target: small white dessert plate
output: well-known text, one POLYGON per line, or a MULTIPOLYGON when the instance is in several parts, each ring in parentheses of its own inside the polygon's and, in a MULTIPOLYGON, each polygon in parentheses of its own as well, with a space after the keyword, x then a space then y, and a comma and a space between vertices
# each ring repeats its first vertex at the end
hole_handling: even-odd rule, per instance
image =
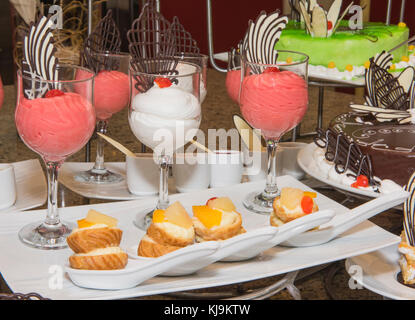
POLYGON ((298 154, 297 160, 299 165, 307 174, 316 179, 335 188, 336 189, 345 191, 348 193, 355 194, 371 198, 378 197, 382 194, 373 191, 358 189, 329 179, 323 175, 320 171, 315 169, 317 167, 314 165, 315 159, 314 161, 313 155, 314 151, 318 148, 320 148, 313 143, 311 143, 303 148, 298 154))
POLYGON ((398 244, 396 244, 370 253, 353 257, 346 260, 345 265, 346 270, 355 281, 367 289, 378 294, 391 299, 402 300, 415 300, 415 289, 409 287, 402 284, 397 280, 397 276, 401 271, 398 261, 400 257, 398 250, 398 244))
MULTIPOLYGON (((106 162, 105 164, 106 168, 113 172, 117 173, 123 176, 124 180, 117 183, 103 184, 83 183, 74 179, 75 175, 80 172, 90 170, 94 164, 91 162, 65 162, 60 170, 59 177, 59 182, 72 191, 87 198, 114 200, 134 200, 143 198, 144 196, 135 195, 129 192, 126 180, 126 162, 106 162)), ((170 177, 169 182, 169 194, 175 193, 174 183, 170 177)))
POLYGON ((81 270, 75 269, 65 266, 65 270, 75 285, 85 288, 107 290, 116 290, 132 288, 153 277, 175 268, 178 265, 192 263, 192 261, 197 260, 203 257, 210 255, 218 249, 219 245, 215 242, 208 242, 200 244, 193 245, 172 252, 158 258, 150 259, 129 259, 126 268, 119 270, 81 270))
POLYGON ((10 163, 14 168, 16 187, 16 201, 13 206, 0 210, 0 214, 11 212, 28 210, 42 205, 46 202, 47 196, 47 186, 45 176, 43 172, 42 167, 38 159, 27 160, 18 162, 10 163))

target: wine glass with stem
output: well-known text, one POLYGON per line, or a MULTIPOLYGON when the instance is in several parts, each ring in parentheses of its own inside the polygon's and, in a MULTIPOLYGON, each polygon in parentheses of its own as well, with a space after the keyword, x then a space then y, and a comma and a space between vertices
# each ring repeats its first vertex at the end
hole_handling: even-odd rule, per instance
POLYGON ((151 221, 154 209, 165 209, 169 206, 168 191, 168 173, 174 152, 192 139, 196 134, 201 122, 200 87, 201 70, 199 66, 185 61, 168 58, 143 59, 138 66, 133 63, 130 69, 130 85, 131 95, 129 107, 129 122, 131 130, 140 142, 153 150, 153 157, 160 167, 159 195, 156 207, 145 210, 137 214, 135 225, 141 229, 146 230, 151 221), (179 75, 178 69, 188 70, 179 75))
MULTIPOLYGON (((107 133, 109 121, 112 116, 127 107, 129 99, 129 85, 128 70, 131 56, 127 53, 91 53, 92 57, 98 61, 102 62, 100 68, 97 72, 94 83, 94 104, 97 118, 96 131, 103 134, 107 133)), ((106 168, 104 161, 104 151, 105 141, 99 134, 97 137, 97 150, 96 159, 93 167, 89 171, 80 172, 75 175, 75 180, 82 182, 102 184, 116 183, 124 180, 122 175, 111 171, 106 168)))
POLYGON ((67 247, 66 238, 71 231, 74 225, 68 222, 64 222, 60 219, 57 199, 58 193, 58 173, 59 169, 67 157, 79 151, 89 140, 94 132, 96 117, 93 102, 94 72, 78 66, 70 65, 58 65, 57 69, 58 79, 53 81, 29 77, 18 70, 17 103, 15 113, 15 121, 17 130, 24 143, 32 150, 41 156, 46 166, 48 187, 47 208, 46 220, 31 223, 23 227, 18 233, 20 240, 27 245, 43 249, 58 249, 67 247), (41 93, 36 95, 26 94, 40 89, 41 93), (83 74, 82 80, 78 78, 78 72, 83 74))
POLYGON ((282 136, 300 123, 308 108, 308 56, 299 52, 280 50, 277 60, 272 64, 266 64, 250 62, 245 55, 241 55, 242 73, 239 100, 240 109, 245 120, 255 129, 259 129, 265 141, 268 155, 266 186, 262 192, 253 192, 248 195, 243 202, 246 208, 256 213, 267 214, 273 211, 273 202, 280 192, 277 182, 277 145, 282 136))

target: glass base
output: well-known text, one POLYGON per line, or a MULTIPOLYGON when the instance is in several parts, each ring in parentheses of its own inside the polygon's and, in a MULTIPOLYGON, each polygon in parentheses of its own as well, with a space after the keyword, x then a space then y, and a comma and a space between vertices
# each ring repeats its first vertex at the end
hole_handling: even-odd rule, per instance
POLYGON ((75 180, 81 182, 86 183, 105 184, 122 182, 125 179, 122 175, 112 172, 106 169, 100 170, 92 169, 87 171, 78 173, 75 177, 75 180))
POLYGON ((20 240, 25 244, 31 247, 42 249, 63 249, 67 247, 66 238, 72 231, 75 227, 73 223, 63 222, 55 226, 51 226, 45 225, 43 221, 39 221, 25 226, 19 231, 18 235, 20 240))
POLYGON ((263 197, 263 193, 261 192, 253 192, 249 194, 248 194, 246 198, 244 199, 243 203, 246 208, 251 211, 260 214, 270 214, 273 210, 273 202, 275 198, 277 195, 271 198, 267 198, 263 197))
POLYGON ((151 224, 153 216, 153 211, 154 213, 155 208, 150 209, 148 208, 141 210, 136 216, 135 220, 133 222, 136 227, 144 231, 146 231, 150 224, 151 224))

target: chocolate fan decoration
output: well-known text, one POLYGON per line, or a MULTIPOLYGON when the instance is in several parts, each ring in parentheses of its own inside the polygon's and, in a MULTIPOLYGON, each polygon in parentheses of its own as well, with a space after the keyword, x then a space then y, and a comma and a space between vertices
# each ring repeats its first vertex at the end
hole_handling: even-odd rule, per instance
POLYGON ((190 33, 186 31, 182 24, 180 22, 177 16, 175 16, 171 25, 170 26, 170 31, 172 36, 175 40, 176 46, 176 54, 182 55, 183 54, 194 55, 196 56, 200 54, 200 50, 197 44, 196 40, 193 39, 190 33))
MULTIPOLYGON (((54 45, 53 35, 51 31, 54 24, 49 17, 42 17, 37 24, 31 24, 29 32, 24 38, 23 45, 23 52, 22 71, 23 75, 35 79, 54 81, 58 80, 58 69, 57 71, 58 60, 55 56, 56 49, 54 45)), ((50 85, 55 89, 57 85, 35 83, 27 79, 23 79, 24 96, 30 99, 41 98, 49 89, 50 85)))
MULTIPOLYGON (((177 67, 178 60, 173 59, 176 52, 176 43, 170 28, 170 24, 156 9, 154 4, 149 1, 143 8, 138 18, 134 20, 131 29, 127 32, 127 36, 129 43, 129 51, 132 57, 131 66, 133 70, 140 72, 144 72, 148 74, 178 74, 177 67)), ((141 91, 150 88, 153 84, 148 77, 146 84, 141 77, 135 77, 137 90, 141 91)))
POLYGON ((249 62, 267 64, 272 64, 276 63, 278 56, 278 51, 274 49, 277 42, 278 42, 282 31, 288 22, 288 18, 285 16, 280 16, 280 11, 278 10, 268 15, 265 11, 262 11, 255 21, 250 20, 248 24, 249 25, 243 41, 243 50, 249 62))
POLYGON ((342 174, 349 170, 355 174, 355 178, 360 175, 365 175, 368 179, 370 185, 375 186, 379 184, 374 178, 370 157, 362 153, 358 145, 353 142, 350 142, 344 134, 336 132, 330 128, 325 131, 319 128, 317 130, 317 136, 313 139, 316 145, 321 148, 325 148, 326 150, 325 156, 327 160, 334 163, 336 172, 342 174))
POLYGON ((407 110, 414 107, 415 99, 414 87, 415 77, 415 69, 412 67, 408 67, 397 77, 395 77, 387 71, 391 67, 393 56, 389 53, 384 51, 375 57, 370 59, 370 65, 365 75, 366 87, 367 94, 365 97, 366 105, 351 104, 350 107, 355 110, 360 111, 371 112, 380 121, 387 121, 396 120, 400 123, 408 123, 411 119, 411 115, 407 110))
POLYGON ((108 10, 106 17, 102 18, 91 34, 86 38, 83 48, 82 57, 84 66, 88 67, 96 73, 102 70, 113 70, 117 68, 116 62, 114 60, 107 57, 103 54, 98 56, 97 53, 120 53, 121 43, 120 32, 115 23, 112 17, 112 10, 108 10))
POLYGON ((405 187, 405 191, 408 191, 410 194, 404 204, 404 230, 406 238, 408 242, 411 246, 415 246, 415 231, 414 227, 415 227, 414 223, 415 217, 415 171, 409 180, 408 184, 405 187))

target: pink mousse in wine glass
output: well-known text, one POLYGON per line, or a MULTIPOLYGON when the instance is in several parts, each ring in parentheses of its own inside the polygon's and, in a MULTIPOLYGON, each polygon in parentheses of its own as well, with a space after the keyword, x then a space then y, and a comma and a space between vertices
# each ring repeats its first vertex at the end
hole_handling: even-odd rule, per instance
POLYGON ((308 102, 308 96, 307 83, 302 77, 291 71, 281 71, 279 72, 266 72, 259 74, 253 74, 245 77, 242 83, 244 90, 242 90, 240 100, 241 111, 244 117, 254 128, 261 129, 263 134, 266 139, 279 139, 281 135, 295 127, 301 120, 306 113, 308 102))
POLYGON ((61 94, 54 96, 30 100, 22 97, 19 104, 16 109, 15 117, 16 125, 19 134, 22 139, 31 149, 40 154, 47 161, 54 161, 59 162, 64 160, 68 156, 80 150, 87 142, 91 136, 94 130, 96 121, 93 106, 81 94, 70 92, 66 92, 61 94))
MULTIPOLYGON (((99 72, 95 77, 94 84, 94 104, 96 115, 98 120, 107 120, 114 114, 120 111, 127 106, 129 99, 129 80, 128 75, 122 72, 114 70, 109 71, 105 70, 99 72)), ((82 79, 88 76, 83 70, 79 70, 76 79, 82 79)), ((79 88, 76 92, 80 92, 79 88)))
POLYGON ((227 92, 229 96, 233 101, 238 102, 239 102, 239 92, 241 81, 241 71, 240 69, 237 69, 233 70, 229 70, 227 71, 226 80, 226 86, 227 92))

